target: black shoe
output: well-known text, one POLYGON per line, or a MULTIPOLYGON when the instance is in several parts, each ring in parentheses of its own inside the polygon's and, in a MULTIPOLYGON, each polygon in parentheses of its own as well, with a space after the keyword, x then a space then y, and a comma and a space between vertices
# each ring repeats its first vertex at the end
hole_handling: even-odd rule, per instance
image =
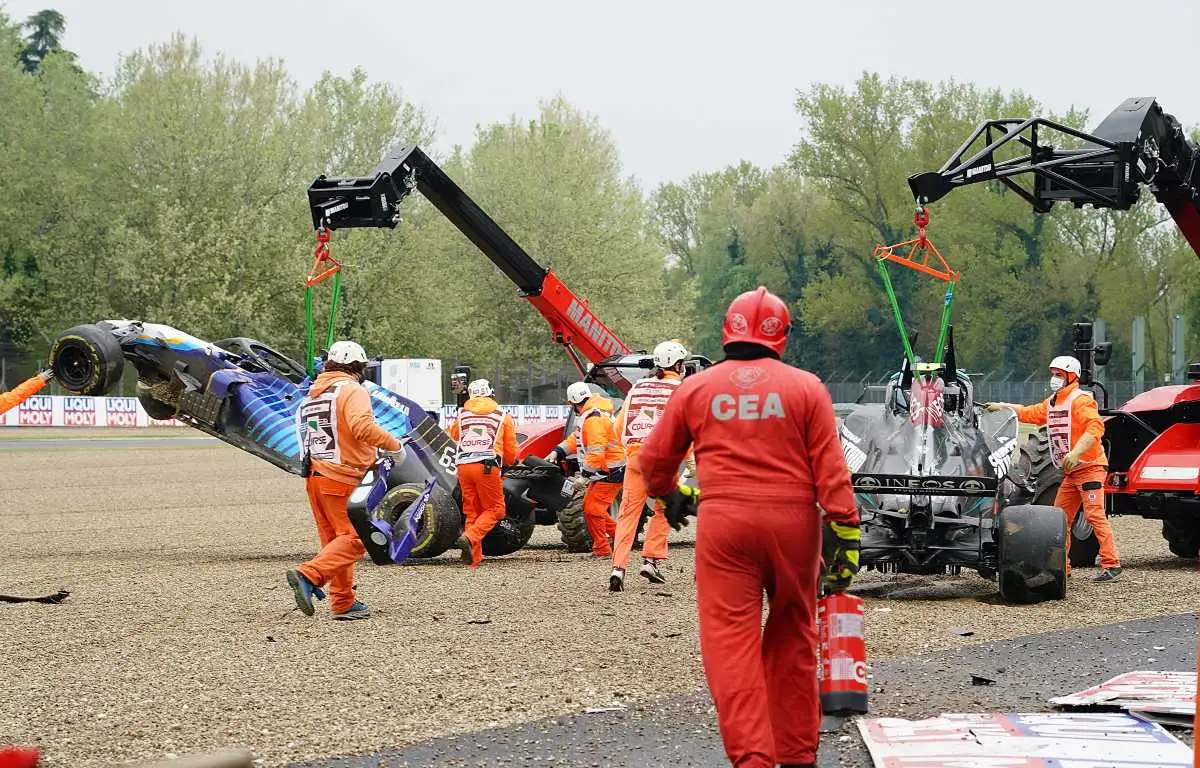
POLYGON ((460 560, 464 563, 470 565, 473 560, 473 556, 471 544, 467 537, 463 535, 456 540, 455 545, 460 551, 460 560))

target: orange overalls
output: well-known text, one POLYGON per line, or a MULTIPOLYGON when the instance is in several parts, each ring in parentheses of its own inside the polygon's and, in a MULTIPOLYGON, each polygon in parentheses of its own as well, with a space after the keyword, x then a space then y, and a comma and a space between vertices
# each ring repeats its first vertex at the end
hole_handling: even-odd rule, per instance
POLYGON ((375 448, 398 451, 401 441, 375 423, 368 392, 351 374, 341 371, 329 371, 319 374, 298 410, 302 451, 306 450, 312 460, 312 471, 305 484, 321 545, 320 553, 295 569, 315 587, 329 586, 332 611, 336 614, 348 611, 357 599, 353 587, 354 565, 366 551, 346 513, 348 497, 375 459, 375 448))
POLYGON ((26 380, 8 392, 0 393, 0 415, 17 406, 39 392, 46 385, 46 380, 39 374, 26 380))
POLYGON ((467 401, 447 431, 450 437, 458 443, 456 460, 458 481, 466 520, 465 535, 471 546, 473 568, 482 561, 482 540, 506 514, 501 466, 515 463, 517 451, 516 430, 512 418, 502 410, 492 398, 478 397, 467 401))
MULTIPOLYGON (((682 381, 679 374, 673 371, 665 371, 662 379, 650 377, 637 381, 627 395, 623 409, 617 418, 616 431, 626 452, 628 462, 623 484, 622 497, 616 528, 613 562, 614 568, 626 568, 648 493, 640 467, 636 457, 644 441, 660 417, 667 402, 682 381)), ((649 519, 641 552, 643 560, 666 560, 668 553, 668 538, 670 527, 661 509, 661 504, 656 503, 655 514, 649 519)))
MULTIPOLYGON (((1049 434, 1052 463, 1061 468, 1063 458, 1086 433, 1095 437, 1095 443, 1080 456, 1080 463, 1070 471, 1065 472, 1054 503, 1066 513, 1068 530, 1067 549, 1069 554, 1071 528, 1082 504, 1086 519, 1095 532, 1100 548, 1100 563, 1103 568, 1120 567, 1119 555, 1110 523, 1105 514, 1103 488, 1107 473, 1107 459, 1101 444, 1104 426, 1092 394, 1080 389, 1077 380, 1064 386, 1041 403, 1017 408, 1019 422, 1046 425, 1049 434)), ((1070 573, 1069 559, 1066 572, 1070 573)))
POLYGON ((583 504, 586 523, 593 543, 592 556, 606 558, 613 554, 610 540, 616 535, 616 524, 608 511, 622 487, 622 481, 610 479, 611 473, 626 468, 626 453, 617 438, 614 423, 612 401, 600 395, 593 395, 584 404, 578 419, 575 432, 560 445, 567 453, 576 453, 581 471, 589 481, 583 504))

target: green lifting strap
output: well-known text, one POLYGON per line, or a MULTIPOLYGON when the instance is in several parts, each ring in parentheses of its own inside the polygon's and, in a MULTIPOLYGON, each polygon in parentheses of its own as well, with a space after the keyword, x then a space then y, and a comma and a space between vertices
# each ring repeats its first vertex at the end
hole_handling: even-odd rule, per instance
MULTIPOLYGON (((911 346, 899 304, 883 258, 879 258, 876 263, 889 299, 909 364, 915 368, 917 363, 915 354, 911 346)), ((955 292, 956 281, 952 279, 948 281, 940 323, 940 330, 934 360, 934 365, 940 365, 943 359, 955 292)))
MULTIPOLYGON (((315 331, 313 285, 306 288, 305 302, 306 320, 306 367, 309 377, 313 377, 315 373, 315 331)), ((325 347, 327 350, 334 343, 337 312, 341 296, 341 274, 340 270, 333 274, 333 285, 331 303, 328 318, 325 347)))

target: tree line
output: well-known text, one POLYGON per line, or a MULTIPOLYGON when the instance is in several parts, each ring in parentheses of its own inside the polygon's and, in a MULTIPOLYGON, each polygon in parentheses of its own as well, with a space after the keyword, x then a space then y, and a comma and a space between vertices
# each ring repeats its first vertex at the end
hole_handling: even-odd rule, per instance
MULTIPOLYGON (((773 168, 739 163, 643 191, 621 164, 617 145, 598 119, 560 98, 544 102, 535 116, 478 126, 471 146, 439 147, 433 117, 390 84, 372 80, 361 69, 300 88, 280 61, 207 58, 198 42, 180 35, 122 57, 108 77, 85 72, 61 43, 66 19, 45 10, 23 23, 0 17, 0 156, 5 159, 6 215, 0 218, 0 349, 42 355, 57 332, 77 323, 124 317, 166 323, 203 338, 253 336, 299 359, 304 352, 304 276, 312 262, 313 233, 304 190, 318 175, 361 176, 396 142, 418 143, 536 260, 551 267, 633 348, 649 348, 664 338, 681 338, 696 351, 719 358, 721 314, 735 294, 764 283, 792 304, 796 325, 787 358, 821 374, 890 370, 900 363, 901 343, 872 256, 874 246, 915 237, 907 175, 936 168, 987 117, 1048 113, 1032 96, 949 81, 935 83, 865 74, 850 88, 815 83, 797 92, 796 147, 773 168)), ((1130 328, 1134 315, 1148 316, 1150 372, 1167 371, 1169 317, 1187 312, 1191 350, 1200 349, 1200 262, 1147 194, 1131 212, 1061 209, 1042 216, 1001 185, 984 184, 958 191, 930 206, 929 235, 962 276, 954 323, 961 360, 970 370, 1032 372, 1068 347, 1071 322, 1103 316, 1115 343, 1114 370, 1127 371, 1130 328)), ((337 334, 361 340, 372 354, 466 361, 487 371, 504 367, 553 369, 564 360, 538 314, 516 295, 516 288, 426 201, 413 195, 397 230, 336 230, 330 247, 346 267, 337 334)), ((901 269, 892 278, 920 352, 931 355, 943 299, 939 285, 901 269)), ((1083 130, 1098 120, 1071 110, 1056 119, 1083 130)), ((329 292, 319 290, 318 326, 329 292)))

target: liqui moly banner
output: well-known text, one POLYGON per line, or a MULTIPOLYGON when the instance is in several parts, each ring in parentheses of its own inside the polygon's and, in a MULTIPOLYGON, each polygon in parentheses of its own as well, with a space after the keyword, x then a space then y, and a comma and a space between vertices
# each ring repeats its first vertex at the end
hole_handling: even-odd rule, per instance
POLYGON ((35 395, 20 404, 17 409, 9 411, 4 415, 8 417, 6 422, 21 426, 54 426, 55 401, 59 399, 51 396, 35 395))
POLYGON ((18 406, 0 415, 0 427, 93 427, 130 428, 152 426, 187 426, 174 419, 166 420, 150 419, 135 397, 100 397, 35 395, 18 406))
POLYGON ((105 397, 104 402, 104 421, 102 426, 111 427, 134 427, 141 426, 138 421, 139 417, 140 405, 136 397, 105 397))
MULTIPOLYGON (((149 418, 136 397, 99 397, 35 395, 17 407, 0 415, 0 427, 33 426, 109 427, 186 426, 177 420, 158 420, 149 418)), ((527 425, 566 420, 569 413, 568 405, 501 405, 517 424, 527 425)), ((457 406, 447 405, 441 408, 439 416, 443 428, 457 415, 457 406)))
POLYGON ((81 396, 68 396, 62 398, 62 419, 65 426, 78 427, 82 426, 91 427, 96 426, 96 398, 81 396))

